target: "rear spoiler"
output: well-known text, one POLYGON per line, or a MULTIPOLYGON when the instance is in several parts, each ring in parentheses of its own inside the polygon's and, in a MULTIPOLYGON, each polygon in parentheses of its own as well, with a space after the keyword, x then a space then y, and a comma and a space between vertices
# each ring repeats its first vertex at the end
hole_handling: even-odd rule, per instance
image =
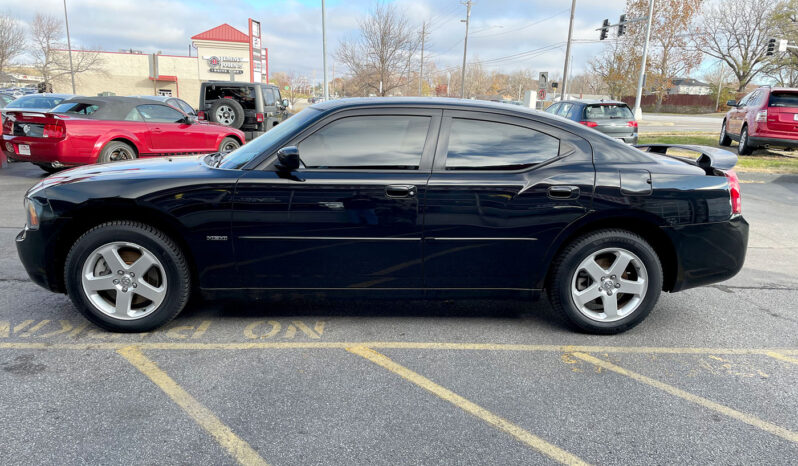
POLYGON ((738 159, 737 155, 729 151, 713 147, 697 145, 671 144, 645 144, 633 146, 645 152, 661 154, 695 165, 706 170, 711 169, 715 169, 725 171, 732 169, 737 163, 738 159), (666 154, 669 148, 674 148, 692 151, 701 154, 698 158, 694 160, 686 157, 678 157, 666 154))

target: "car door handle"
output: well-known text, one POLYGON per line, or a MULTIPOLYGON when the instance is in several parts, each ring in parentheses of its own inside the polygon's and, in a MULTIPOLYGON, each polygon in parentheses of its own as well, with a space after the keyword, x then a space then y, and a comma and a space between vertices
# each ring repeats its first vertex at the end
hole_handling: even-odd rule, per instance
POLYGON ((416 186, 412 185, 388 185, 385 190, 386 196, 390 198, 402 198, 415 197, 416 193, 416 186))
POLYGON ((558 185, 549 187, 547 193, 549 198, 554 199, 560 200, 565 199, 575 199, 579 197, 580 193, 579 187, 575 186, 567 186, 558 185))

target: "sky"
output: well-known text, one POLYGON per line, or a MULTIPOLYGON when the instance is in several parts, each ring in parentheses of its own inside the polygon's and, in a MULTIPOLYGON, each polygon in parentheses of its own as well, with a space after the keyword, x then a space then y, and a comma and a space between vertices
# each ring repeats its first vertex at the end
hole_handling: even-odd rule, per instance
MULTIPOLYGON (((73 47, 100 48, 111 51, 130 48, 148 53, 159 51, 165 54, 188 55, 191 36, 226 22, 246 33, 248 18, 261 20, 264 46, 269 49, 270 72, 291 71, 320 80, 322 71, 322 37, 321 0, 66 0, 73 47)), ((506 72, 524 68, 562 75, 571 0, 476 0, 472 7, 467 60, 481 60, 485 69, 506 72)), ((459 0, 392 0, 395 5, 418 27, 426 20, 429 32, 425 55, 435 61, 439 68, 460 66, 462 58, 466 8, 459 0)), ((626 0, 577 0, 573 37, 594 42, 577 41, 572 47, 572 62, 574 75, 585 70, 590 59, 602 50, 602 44, 597 41, 602 20, 607 17, 614 23, 623 12, 626 0)), ((357 36, 358 23, 375 5, 374 0, 328 0, 326 4, 327 18, 328 72, 332 72, 334 52, 342 38, 357 36)), ((63 18, 63 0, 0 0, 0 9, 28 25, 37 12, 48 13, 63 18)), ((336 76, 343 71, 340 64, 336 64, 336 76)))

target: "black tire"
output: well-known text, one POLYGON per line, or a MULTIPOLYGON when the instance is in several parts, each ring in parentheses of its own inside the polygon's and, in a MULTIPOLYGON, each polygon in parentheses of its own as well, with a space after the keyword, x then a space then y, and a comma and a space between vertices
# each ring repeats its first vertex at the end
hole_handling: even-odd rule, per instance
POLYGON ((37 166, 49 174, 53 174, 61 171, 65 169, 67 167, 57 167, 59 168, 54 167, 50 164, 36 164, 37 166))
MULTIPOLYGON (((191 287, 191 275, 184 255, 178 246, 164 233, 150 226, 135 221, 113 221, 96 226, 85 233, 74 243, 66 259, 64 273, 67 293, 75 306, 86 318, 96 325, 105 329, 118 332, 146 332, 162 326, 172 320, 185 306, 189 298, 191 287), (115 242, 126 242, 141 246, 153 255, 163 267, 166 283, 163 300, 151 313, 132 320, 123 320, 110 316, 93 303, 83 286, 83 268, 98 248, 115 242)), ((143 277, 138 278, 140 284, 143 277)))
POLYGON ((236 139, 232 137, 225 137, 220 144, 218 151, 221 152, 228 152, 237 149, 241 146, 240 142, 236 139))
MULTIPOLYGON (((663 276, 661 263, 654 249, 639 235, 623 230, 600 230, 577 238, 567 245, 553 263, 547 290, 550 301, 555 310, 564 314, 572 325, 581 331, 597 334, 613 334, 623 332, 637 325, 648 315, 655 305, 662 290, 663 276), (643 264, 648 278, 640 304, 626 316, 611 322, 602 322, 589 317, 579 310, 572 297, 571 288, 579 277, 575 277, 583 260, 600 251, 612 248, 621 248, 633 253, 643 264)), ((608 288, 616 293, 616 301, 619 296, 628 297, 610 288, 608 288)))
POLYGON ((750 145, 749 141, 748 130, 747 126, 744 126, 742 129, 738 146, 738 155, 750 155, 756 147, 750 145))
POLYGON ((138 156, 134 148, 130 145, 124 142, 118 141, 111 141, 104 146, 99 155, 97 163, 103 164, 120 161, 135 160, 138 156))
POLYGON ((731 145, 731 139, 728 135, 726 131, 726 120, 724 120, 721 127, 719 139, 718 144, 721 146, 727 147, 731 145))
POLYGON ((211 106, 208 113, 209 120, 218 124, 234 128, 239 129, 243 126, 245 119, 245 113, 243 108, 240 103, 232 99, 227 99, 223 98, 215 101, 211 106), (226 107, 226 110, 222 109, 221 113, 223 114, 221 118, 217 114, 221 107, 226 107))

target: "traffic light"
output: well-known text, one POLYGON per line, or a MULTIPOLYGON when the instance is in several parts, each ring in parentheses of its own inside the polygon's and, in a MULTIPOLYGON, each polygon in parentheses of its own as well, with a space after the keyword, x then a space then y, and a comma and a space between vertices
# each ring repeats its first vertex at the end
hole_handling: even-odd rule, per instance
POLYGON ((775 38, 771 38, 770 40, 769 38, 767 45, 766 56, 773 56, 776 48, 776 40, 775 38))
POLYGON ((624 35, 626 26, 625 24, 625 20, 626 16, 625 14, 620 15, 620 16, 618 28, 618 36, 620 36, 624 35))
POLYGON ((600 33, 600 40, 603 40, 607 38, 609 27, 609 23, 610 25, 608 18, 603 21, 602 27, 600 33))

